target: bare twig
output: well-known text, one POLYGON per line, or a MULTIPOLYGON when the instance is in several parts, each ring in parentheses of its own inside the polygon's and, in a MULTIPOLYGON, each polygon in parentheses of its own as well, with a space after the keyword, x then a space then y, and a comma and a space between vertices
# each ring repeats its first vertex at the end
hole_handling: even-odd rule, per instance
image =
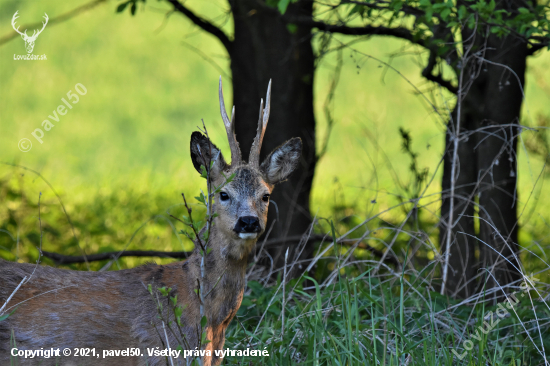
POLYGON ((475 37, 466 49, 461 58, 462 63, 462 67, 460 68, 458 89, 457 94, 457 108, 456 125, 451 138, 453 142, 453 154, 451 164, 451 169, 449 205, 449 216, 447 225, 446 250, 442 271, 442 283, 440 291, 441 295, 445 293, 447 279, 448 277, 450 254, 450 249, 454 224, 454 205, 457 170, 458 153, 461 122, 462 103, 463 93, 464 71, 469 60, 469 54, 475 43, 475 37))
POLYGON ((21 286, 26 280, 27 278, 27 276, 25 276, 11 294, 0 309, 0 316, 3 315, 3 312, 5 308, 9 302, 21 286))

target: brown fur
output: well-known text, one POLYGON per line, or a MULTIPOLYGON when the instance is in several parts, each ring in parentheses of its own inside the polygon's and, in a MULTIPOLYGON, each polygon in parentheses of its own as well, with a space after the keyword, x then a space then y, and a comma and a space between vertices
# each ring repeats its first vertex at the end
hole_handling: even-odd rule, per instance
MULTIPOLYGON (((201 254, 196 250, 187 261, 163 265, 146 265, 132 269, 108 272, 83 272, 10 262, 0 259, 0 305, 2 305, 25 276, 31 278, 21 286, 7 305, 8 311, 16 310, 7 320, 0 322, 0 365, 10 365, 10 339, 21 350, 35 350, 53 348, 95 348, 100 358, 76 357, 17 359, 15 364, 26 365, 165 365, 165 357, 147 357, 147 348, 167 348, 162 324, 157 315, 156 302, 146 289, 149 283, 155 288, 164 286, 172 288, 172 297, 177 295, 178 305, 186 307, 182 315, 183 331, 192 349, 199 344, 197 330, 200 324, 199 302, 195 291, 200 274, 201 254), (144 357, 119 357, 101 358, 103 350, 121 350, 128 348, 141 348, 144 357)), ((192 159, 198 170, 203 158, 216 159, 210 178, 216 187, 226 181, 221 172, 228 176, 234 173, 236 178, 222 189, 231 199, 225 202, 220 201, 219 194, 215 198, 215 210, 219 216, 215 218, 208 245, 212 250, 206 257, 206 279, 201 284, 203 293, 208 294, 205 300, 205 311, 207 318, 207 337, 211 342, 206 347, 213 355, 204 359, 204 366, 219 365, 222 360, 215 357, 214 350, 223 349, 226 330, 241 304, 245 287, 245 273, 248 255, 258 239, 242 239, 233 229, 240 216, 254 216, 259 218, 261 231, 258 236, 265 230, 268 203, 263 200, 264 195, 271 193, 274 184, 285 179, 295 167, 300 155, 301 142, 297 139, 290 140, 279 148, 259 167, 242 163, 229 167, 215 145, 199 133, 194 133, 191 142, 192 159)), ((169 333, 168 341, 173 350, 178 344, 174 336, 169 333)), ((165 309, 169 308, 167 300, 159 296, 165 309)), ((174 364, 185 364, 185 359, 174 359, 174 364)))

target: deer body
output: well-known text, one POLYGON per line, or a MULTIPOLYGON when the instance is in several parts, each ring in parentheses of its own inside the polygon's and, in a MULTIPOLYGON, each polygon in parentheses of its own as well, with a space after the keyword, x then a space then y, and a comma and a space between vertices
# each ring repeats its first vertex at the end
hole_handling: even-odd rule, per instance
MULTIPOLYGON (((107 272, 89 272, 65 270, 27 264, 21 264, 0 260, 0 271, 4 285, 0 290, 0 299, 5 300, 26 275, 32 279, 15 294, 9 304, 19 304, 17 310, 5 321, 0 323, 0 364, 9 365, 12 331, 18 349, 31 350, 58 348, 95 348, 101 359, 87 357, 66 357, 46 359, 19 359, 19 365, 65 365, 69 361, 79 365, 150 365, 165 364, 164 358, 147 356, 147 349, 168 349, 160 320, 156 319, 157 304, 146 288, 148 283, 172 288, 172 295, 178 295, 178 305, 186 306, 182 319, 188 342, 194 347, 198 344, 197 331, 200 319, 198 298, 194 291, 196 285, 192 279, 200 277, 200 256, 197 251, 186 262, 178 262, 167 265, 148 265, 126 270, 107 272), (102 358, 102 350, 139 348, 145 357, 118 357, 102 358), (162 334, 160 339, 155 328, 162 334)), ((203 289, 212 292, 206 297, 209 305, 204 309, 209 322, 207 332, 212 358, 205 361, 205 365, 218 364, 214 349, 223 349, 225 330, 240 306, 245 285, 244 276, 247 263, 245 259, 238 261, 221 261, 207 260, 207 277, 205 284, 214 284, 221 275, 222 277, 214 291, 208 285, 203 289)), ((175 349, 178 343, 172 334, 167 333, 170 345, 175 349)), ((168 306, 167 300, 162 305, 168 306)))
MULTIPOLYGON (((179 344, 177 335, 170 332, 164 321, 160 319, 157 308, 160 302, 167 320, 175 320, 169 313, 170 305, 168 297, 159 296, 157 289, 161 287, 171 288, 170 297, 177 297, 177 305, 184 307, 181 330, 187 343, 181 348, 194 350, 200 343, 200 299, 196 292, 199 283, 204 299, 204 314, 207 318, 206 337, 210 342, 202 349, 211 355, 203 357, 204 366, 219 365, 222 360, 214 352, 223 349, 226 330, 241 304, 246 283, 245 276, 248 255, 265 229, 269 196, 275 184, 285 179, 294 170, 300 157, 301 143, 300 139, 291 139, 272 152, 260 166, 259 152, 269 113, 270 87, 268 91, 265 111, 261 103, 258 131, 248 164, 242 161, 233 131, 234 113, 230 122, 225 112, 220 78, 220 104, 232 154, 231 164, 226 163, 219 149, 200 133, 193 133, 191 139, 191 156, 195 167, 200 173, 201 165, 210 166, 209 179, 213 186, 222 188, 215 196, 214 212, 218 215, 213 219, 204 264, 204 279, 201 270, 202 257, 198 247, 186 261, 163 265, 150 264, 131 269, 108 272, 82 272, 0 260, 0 306, 2 306, 26 275, 27 279, 10 300, 3 313, 16 311, 0 324, 0 365, 9 364, 14 341, 19 350, 59 349, 94 348, 99 357, 74 357, 17 359, 15 364, 28 365, 166 365, 166 357, 149 356, 149 350, 175 349, 179 344), (103 357, 103 350, 124 350, 128 348, 140 348, 143 357, 103 357), (147 289, 150 283, 153 290, 152 296, 147 289), (228 176, 234 177, 227 183, 228 176)), ((186 364, 186 360, 182 357, 173 359, 174 365, 186 364)))

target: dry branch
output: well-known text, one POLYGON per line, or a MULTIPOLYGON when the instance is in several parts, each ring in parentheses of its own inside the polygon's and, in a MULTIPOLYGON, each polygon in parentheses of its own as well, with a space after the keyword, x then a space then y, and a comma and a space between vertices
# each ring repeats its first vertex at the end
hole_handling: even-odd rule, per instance
POLYGON ((53 260, 57 265, 79 263, 84 263, 86 258, 89 262, 113 259, 119 257, 149 257, 172 258, 185 258, 193 252, 179 251, 170 252, 168 251, 151 251, 132 250, 121 252, 117 251, 93 254, 87 255, 86 257, 82 256, 71 256, 52 252, 42 251, 43 256, 53 260))
MULTIPOLYGON (((85 256, 71 256, 52 252, 42 251, 43 256, 53 260, 57 265, 79 263, 84 263, 86 259, 89 262, 105 260, 122 257, 147 257, 174 258, 178 259, 187 258, 193 251, 153 251, 131 250, 122 252, 118 251, 93 254, 85 256)), ((372 247, 364 242, 357 244, 357 248, 368 250, 375 256, 379 258, 383 258, 386 263, 398 266, 402 265, 399 260, 393 253, 387 253, 384 258, 384 252, 372 247)), ((271 239, 266 241, 264 247, 270 247, 287 243, 291 244, 300 240, 302 236, 291 236, 286 238, 271 239)), ((322 235, 313 235, 309 237, 308 241, 318 241, 333 242, 333 237, 322 235)), ((350 239, 338 243, 347 246, 352 246, 356 244, 356 240, 350 239)))

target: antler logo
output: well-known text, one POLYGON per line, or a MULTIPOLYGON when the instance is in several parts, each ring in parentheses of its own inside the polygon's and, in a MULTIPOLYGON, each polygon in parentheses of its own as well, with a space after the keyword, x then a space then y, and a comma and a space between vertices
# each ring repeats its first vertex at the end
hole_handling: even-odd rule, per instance
POLYGON ((49 19, 46 13, 45 14, 44 19, 45 17, 45 22, 41 23, 44 25, 40 31, 34 30, 32 36, 28 36, 26 33, 27 31, 26 29, 23 33, 19 31, 19 27, 16 28, 16 20, 18 17, 18 12, 17 10, 13 17, 11 23, 14 30, 21 35, 25 43, 25 46, 28 53, 32 53, 35 43, 36 40, 39 34, 43 31, 47 24, 49 19))

